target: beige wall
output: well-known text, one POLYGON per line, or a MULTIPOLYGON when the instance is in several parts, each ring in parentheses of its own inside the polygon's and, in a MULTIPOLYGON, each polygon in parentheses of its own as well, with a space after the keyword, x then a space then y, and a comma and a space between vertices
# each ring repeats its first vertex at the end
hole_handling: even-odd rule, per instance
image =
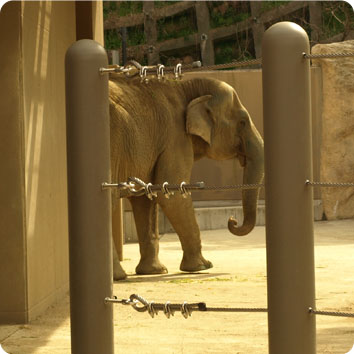
POLYGON ((103 46, 104 46, 104 33, 103 29, 104 25, 103 16, 103 2, 101 1, 93 1, 92 4, 92 11, 93 31, 93 38, 99 43, 103 46))
POLYGON ((74 2, 24 2, 22 8, 23 22, 22 47, 23 69, 24 123, 26 220, 28 296, 28 315, 31 319, 68 290, 67 199, 65 116, 64 61, 66 49, 76 40, 74 2))
MULTIPOLYGON (((0 110, 1 114, 0 127, 0 149, 2 165, 0 172, 1 187, 0 192, 0 243, 0 323, 27 322, 39 314, 68 290, 68 241, 65 112, 64 61, 66 50, 76 39, 76 17, 74 1, 23 1, 4 4, 0 17, 0 49, 2 54, 0 58, 1 81, 0 110)), ((102 2, 97 2, 92 5, 93 38, 103 44, 103 21, 102 2)))
POLYGON ((23 127, 22 96, 21 91, 22 79, 19 73, 21 69, 21 37, 22 33, 21 14, 21 2, 6 3, 0 13, 0 48, 1 52, 0 59, 0 77, 1 81, 0 90, 0 157, 1 161, 0 176, 0 287, 0 323, 13 322, 20 322, 25 318, 24 309, 27 305, 26 260, 25 256, 26 252, 24 205, 24 172, 23 168, 24 152, 22 141, 23 127))

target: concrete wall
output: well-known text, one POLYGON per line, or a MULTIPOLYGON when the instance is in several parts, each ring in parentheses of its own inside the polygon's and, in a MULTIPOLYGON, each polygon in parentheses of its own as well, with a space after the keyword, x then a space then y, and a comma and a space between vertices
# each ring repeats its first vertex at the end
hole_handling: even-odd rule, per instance
POLYGON ((74 2, 24 2, 22 9, 23 18, 22 49, 24 113, 25 186, 26 218, 28 305, 28 315, 31 319, 68 290, 67 199, 65 114, 64 58, 67 48, 75 39, 75 21, 74 2))
MULTIPOLYGON (((0 207, 1 226, 0 232, 0 323, 27 322, 39 314, 68 290, 68 243, 65 110, 64 61, 66 50, 76 39, 76 27, 77 19, 81 15, 75 11, 75 2, 67 1, 24 1, 5 3, 0 15, 0 51, 7 54, 0 56, 1 82, 0 109, 3 117, 0 121, 0 146, 2 166, 1 172, 0 207)), ((103 44, 103 15, 101 2, 94 2, 92 6, 92 37, 103 44)))
POLYGON ((1 53, 7 53, 7 55, 0 55, 0 75, 1 79, 0 92, 0 110, 1 114, 0 125, 0 156, 1 160, 0 177, 0 293, 0 323, 23 321, 26 317, 24 310, 27 305, 27 292, 26 271, 27 267, 25 255, 26 251, 25 226, 24 173, 23 163, 24 159, 24 149, 22 141, 23 131, 23 112, 22 79, 19 74, 21 70, 21 37, 22 33, 21 12, 21 2, 5 3, 0 13, 0 43, 1 53))
MULTIPOLYGON (((322 135, 321 158, 321 176, 320 180, 323 182, 339 182, 350 183, 354 182, 354 105, 353 101, 354 87, 354 62, 352 57, 331 59, 317 59, 312 61, 314 65, 318 65, 322 72, 323 97, 322 104, 322 135)), ((354 217, 354 197, 353 188, 322 188, 322 197, 324 213, 325 217, 329 220, 352 218, 354 217)), ((312 49, 312 53, 319 54, 354 53, 354 40, 348 40, 343 42, 315 45, 312 49)))

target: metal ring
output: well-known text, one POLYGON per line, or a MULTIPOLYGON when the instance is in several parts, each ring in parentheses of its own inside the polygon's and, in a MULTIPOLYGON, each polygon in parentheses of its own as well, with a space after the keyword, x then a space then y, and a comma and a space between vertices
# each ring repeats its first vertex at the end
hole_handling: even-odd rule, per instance
POLYGON ((173 317, 174 313, 171 308, 170 303, 168 300, 164 305, 163 311, 167 318, 170 318, 171 314, 173 317))
POLYGON ((149 184, 146 184, 145 188, 146 196, 151 200, 154 198, 152 197, 157 197, 157 193, 152 191, 151 187, 154 185, 152 183, 148 183, 149 184))
POLYGON ((181 79, 182 77, 182 65, 183 64, 179 63, 175 66, 174 71, 175 79, 178 80, 176 79, 181 79))
POLYGON ((159 81, 162 79, 164 79, 164 70, 165 66, 162 64, 158 64, 157 67, 157 77, 159 81))
POLYGON ((182 181, 184 182, 181 182, 180 187, 180 191, 182 195, 183 198, 187 198, 189 194, 190 196, 191 194, 191 192, 188 192, 185 187, 186 183, 187 182, 182 181))
POLYGON ((158 314, 158 310, 154 307, 154 303, 152 300, 149 304, 148 302, 148 312, 153 319, 156 313, 157 316, 158 314))
POLYGON ((143 82, 147 83, 148 81, 147 76, 146 78, 147 74, 147 66, 143 66, 142 68, 141 66, 140 72, 141 82, 143 82))
POLYGON ((165 197, 165 198, 169 199, 171 195, 174 195, 174 193, 169 190, 168 187, 168 182, 165 182, 162 184, 162 188, 161 189, 165 197))
POLYGON ((132 294, 129 299, 130 303, 130 304, 136 311, 140 312, 144 312, 146 311, 148 307, 148 303, 145 299, 138 295, 134 294, 132 294), (139 306, 139 304, 143 304, 143 306, 139 306))
POLYGON ((188 307, 188 303, 186 302, 184 302, 181 307, 181 312, 185 319, 186 318, 187 319, 190 315, 191 317, 191 312, 189 308, 188 307))

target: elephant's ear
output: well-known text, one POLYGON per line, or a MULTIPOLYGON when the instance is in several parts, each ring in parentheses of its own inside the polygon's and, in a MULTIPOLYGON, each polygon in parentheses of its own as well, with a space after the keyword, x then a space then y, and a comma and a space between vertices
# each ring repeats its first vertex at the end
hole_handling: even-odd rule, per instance
POLYGON ((201 137, 202 139, 210 145, 211 143, 211 133, 213 124, 211 110, 207 102, 213 97, 210 95, 205 95, 192 100, 187 106, 186 123, 186 129, 187 133, 201 137))

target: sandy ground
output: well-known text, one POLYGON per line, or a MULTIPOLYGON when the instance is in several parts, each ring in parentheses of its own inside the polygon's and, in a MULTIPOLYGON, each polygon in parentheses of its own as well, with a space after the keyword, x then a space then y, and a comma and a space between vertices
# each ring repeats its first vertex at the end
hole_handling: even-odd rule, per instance
MULTIPOLYGON (((266 266, 265 227, 257 227, 250 236, 243 238, 234 237, 227 230, 207 231, 202 233, 204 256, 213 262, 215 268, 196 274, 186 274, 178 271, 182 253, 176 234, 164 235, 161 241, 161 260, 169 268, 169 274, 154 276, 137 276, 133 273, 139 257, 137 244, 125 244, 123 266, 130 275, 128 279, 114 284, 114 294, 121 298, 127 298, 134 293, 140 294, 148 300, 158 302, 204 302, 211 307, 266 307, 266 266)), ((138 313, 129 306, 114 305, 115 353, 197 353, 268 353, 267 332, 267 315, 263 313, 207 313, 195 312, 185 320, 179 312, 168 320, 161 312, 153 319, 146 313, 138 313)), ((319 222, 315 224, 316 293, 318 309, 328 310, 354 311, 354 220, 331 222, 319 222)), ((0 343, 5 351, 12 354, 70 354, 70 334, 69 301, 68 295, 64 300, 50 308, 45 314, 28 325, 20 326, 0 326, 0 343)), ((317 316, 317 353, 343 354, 349 352, 354 343, 354 318, 317 316)))

